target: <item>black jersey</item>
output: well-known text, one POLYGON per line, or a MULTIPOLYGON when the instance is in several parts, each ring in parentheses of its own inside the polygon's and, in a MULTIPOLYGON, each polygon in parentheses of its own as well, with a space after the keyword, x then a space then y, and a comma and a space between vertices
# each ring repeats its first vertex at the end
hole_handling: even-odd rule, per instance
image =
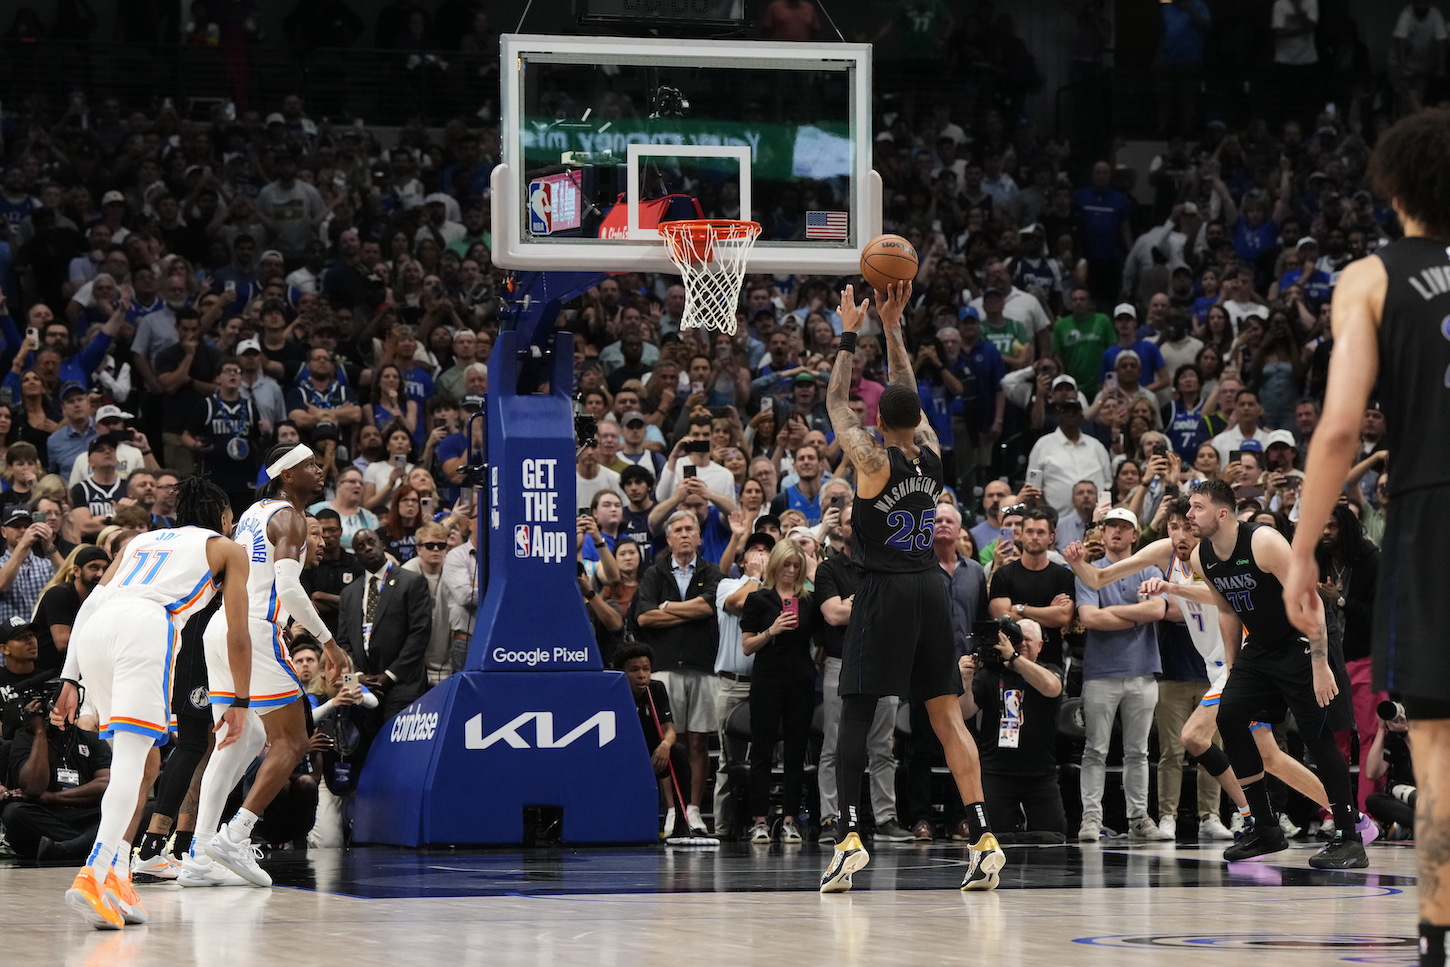
POLYGON ((868 499, 857 496, 852 505, 852 523, 855 546, 853 561, 863 571, 881 573, 913 573, 935 568, 939 565, 933 548, 935 506, 944 486, 943 464, 938 454, 923 446, 914 462, 898 448, 888 446, 886 453, 890 469, 890 480, 878 496, 868 499))
POLYGON ((127 482, 119 477, 109 486, 98 484, 93 478, 85 477, 71 488, 71 501, 73 506, 87 506, 92 516, 102 518, 114 517, 115 509, 115 502, 127 494, 127 482))
POLYGON ((1219 559, 1210 540, 1199 542, 1200 557, 1204 574, 1235 611, 1246 629, 1249 644, 1265 648, 1280 648, 1308 642, 1291 623, 1283 601, 1283 586, 1276 577, 1258 566, 1252 551, 1252 533, 1262 525, 1251 523, 1239 523, 1238 537, 1229 560, 1219 559))
POLYGON ((1379 332, 1379 400, 1386 417, 1387 436, 1378 446, 1390 451, 1389 489, 1392 496, 1425 487, 1450 485, 1450 448, 1429 443, 1442 438, 1450 421, 1450 243, 1423 237, 1406 237, 1377 251, 1389 276, 1379 332))

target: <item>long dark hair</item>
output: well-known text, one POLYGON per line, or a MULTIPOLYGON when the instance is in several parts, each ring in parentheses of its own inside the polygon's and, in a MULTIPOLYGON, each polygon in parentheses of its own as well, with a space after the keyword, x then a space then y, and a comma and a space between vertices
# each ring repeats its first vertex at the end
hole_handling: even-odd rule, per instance
POLYGON ((193 475, 179 480, 176 507, 176 519, 178 526, 194 525, 224 534, 223 515, 230 507, 230 501, 226 493, 217 486, 199 475, 193 475))
POLYGON ((1320 569, 1321 581, 1333 575, 1331 563, 1336 562, 1354 567, 1369 551, 1360 519, 1347 504, 1336 504, 1331 510, 1330 519, 1338 526, 1338 539, 1333 545, 1327 547, 1322 543, 1316 542, 1315 557, 1320 569))

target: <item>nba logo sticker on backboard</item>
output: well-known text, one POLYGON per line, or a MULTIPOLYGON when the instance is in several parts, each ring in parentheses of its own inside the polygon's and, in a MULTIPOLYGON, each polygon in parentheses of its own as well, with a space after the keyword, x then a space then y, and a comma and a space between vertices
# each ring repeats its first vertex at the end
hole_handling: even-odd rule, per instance
POLYGON ((530 231, 534 234, 546 235, 552 233, 552 216, 553 212, 552 195, 552 186, 544 181, 536 181, 530 184, 530 231))
POLYGON ((518 524, 515 528, 515 556, 519 558, 529 558, 531 549, 530 528, 527 524, 518 524))

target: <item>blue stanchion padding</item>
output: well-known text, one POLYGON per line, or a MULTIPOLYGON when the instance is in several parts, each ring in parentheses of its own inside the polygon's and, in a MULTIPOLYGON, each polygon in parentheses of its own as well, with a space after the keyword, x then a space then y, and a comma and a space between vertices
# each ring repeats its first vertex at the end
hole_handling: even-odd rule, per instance
POLYGON ((564 843, 654 842, 657 838, 658 787, 628 684, 622 673, 598 671, 548 674, 467 672, 450 676, 386 724, 370 749, 359 783, 353 830, 356 841, 409 846, 432 844, 509 844, 522 842, 524 806, 563 807, 561 838, 564 843))

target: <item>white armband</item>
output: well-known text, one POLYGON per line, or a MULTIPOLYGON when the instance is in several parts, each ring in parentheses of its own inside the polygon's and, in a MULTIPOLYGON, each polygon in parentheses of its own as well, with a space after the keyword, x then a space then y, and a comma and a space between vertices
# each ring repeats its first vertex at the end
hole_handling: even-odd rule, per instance
POLYGON ((276 563, 276 585, 278 600, 287 613, 320 642, 325 642, 333 638, 332 633, 317 613, 300 581, 302 567, 300 561, 284 558, 276 563))

